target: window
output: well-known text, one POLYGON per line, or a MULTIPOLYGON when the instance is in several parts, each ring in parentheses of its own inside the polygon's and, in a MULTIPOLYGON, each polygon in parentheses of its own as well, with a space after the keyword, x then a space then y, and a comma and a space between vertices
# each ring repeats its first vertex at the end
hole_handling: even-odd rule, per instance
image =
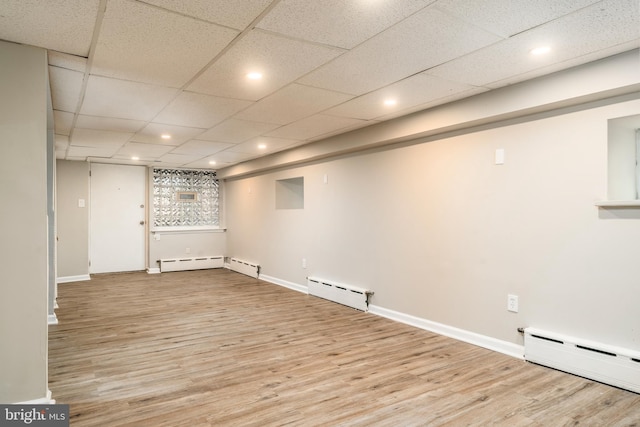
POLYGON ((219 183, 215 171, 201 170, 159 169, 153 168, 153 227, 219 227, 220 221, 219 183))

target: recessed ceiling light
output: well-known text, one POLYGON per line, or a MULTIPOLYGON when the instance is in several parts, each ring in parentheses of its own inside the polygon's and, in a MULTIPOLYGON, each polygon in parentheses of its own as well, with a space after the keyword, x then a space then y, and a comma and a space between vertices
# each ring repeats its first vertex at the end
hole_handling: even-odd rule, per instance
POLYGON ((216 163, 216 161, 212 160, 213 161, 209 161, 210 166, 211 165, 215 165, 216 163))
POLYGON ((171 135, 167 134, 163 134, 162 133, 161 138, 165 140, 171 139, 171 135))
POLYGON ((132 156, 131 159, 132 160, 136 161, 140 159, 139 158, 138 156, 132 156))
POLYGON ((384 105, 387 106, 395 106, 397 104, 397 100, 393 99, 388 99, 384 101, 384 105))
POLYGON ((263 77, 262 73, 258 72, 251 72, 247 74, 247 78, 253 80, 259 80, 263 77))
POLYGON ((261 149, 265 149, 267 148, 266 144, 262 143, 258 145, 258 148, 261 149))
POLYGON ((551 50, 552 49, 548 46, 541 46, 533 49, 529 52, 533 55, 542 55, 550 52, 551 50))

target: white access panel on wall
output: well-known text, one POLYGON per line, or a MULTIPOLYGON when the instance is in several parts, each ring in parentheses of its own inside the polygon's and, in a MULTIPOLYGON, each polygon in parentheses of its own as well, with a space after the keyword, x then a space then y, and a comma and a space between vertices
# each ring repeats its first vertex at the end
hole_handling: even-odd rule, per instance
POLYGON ((145 270, 145 196, 146 168, 142 166, 99 164, 92 163, 91 167, 90 192, 90 273, 101 273, 145 270))

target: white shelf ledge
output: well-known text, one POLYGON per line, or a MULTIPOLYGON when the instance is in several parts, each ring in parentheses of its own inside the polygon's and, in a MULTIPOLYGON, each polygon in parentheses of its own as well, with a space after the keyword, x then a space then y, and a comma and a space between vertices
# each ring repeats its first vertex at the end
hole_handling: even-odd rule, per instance
POLYGON ((640 200, 605 200, 598 201, 594 204, 599 207, 640 207, 640 200))
POLYGON ((215 227, 207 226, 187 226, 183 227, 152 227, 150 230, 151 233, 189 233, 212 232, 226 232, 226 228, 215 227))

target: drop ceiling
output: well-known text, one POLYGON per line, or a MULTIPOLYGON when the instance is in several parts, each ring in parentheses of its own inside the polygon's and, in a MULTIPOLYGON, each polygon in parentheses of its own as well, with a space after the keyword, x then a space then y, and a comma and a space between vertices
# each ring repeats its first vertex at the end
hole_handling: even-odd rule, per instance
POLYGON ((1 0, 0 5, 0 40, 47 48, 55 126, 57 158, 93 162, 218 169, 376 123, 640 47, 640 7, 637 0, 248 0, 238 1, 214 0, 1 0), (534 56, 529 52, 540 45, 552 48, 547 55, 534 56), (251 71, 263 74, 260 80, 246 78, 251 71))

